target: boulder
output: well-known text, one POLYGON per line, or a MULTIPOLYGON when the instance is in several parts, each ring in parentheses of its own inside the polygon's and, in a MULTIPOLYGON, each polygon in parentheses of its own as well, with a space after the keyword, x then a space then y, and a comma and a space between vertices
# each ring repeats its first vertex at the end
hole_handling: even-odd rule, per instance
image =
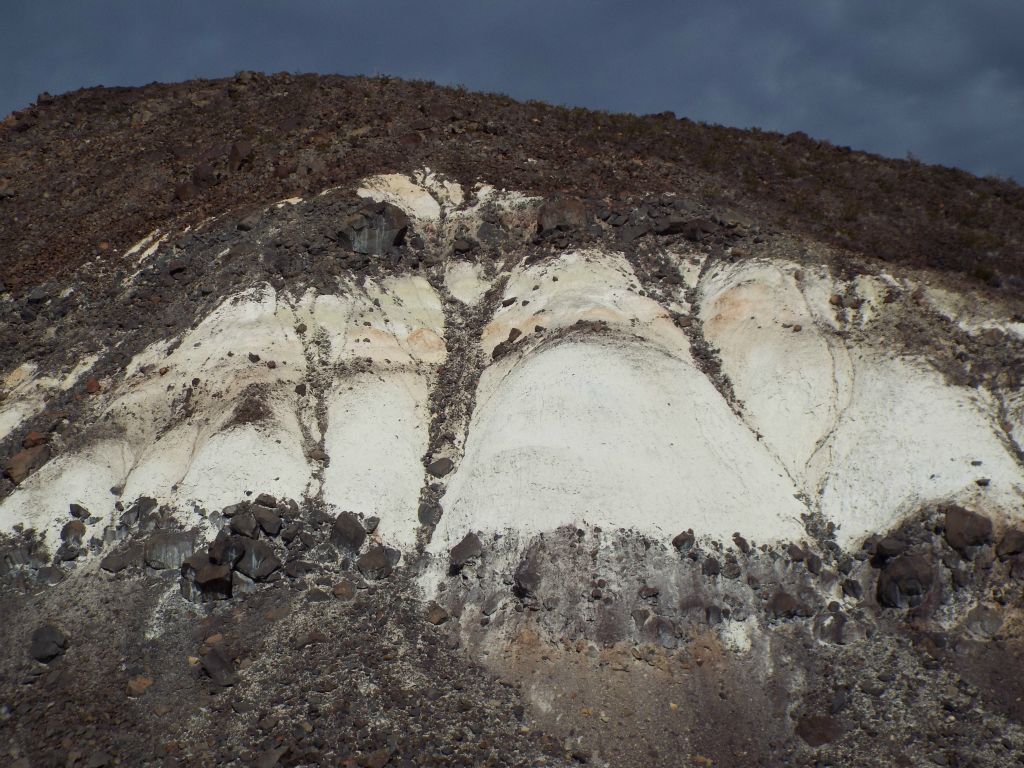
POLYGON ((919 605, 932 586, 934 577, 931 561, 927 557, 920 555, 901 555, 887 562, 879 574, 877 589, 878 600, 884 607, 903 608, 919 605))
POLYGON ((988 518, 955 505, 951 505, 945 509, 945 537, 950 546, 966 557, 972 548, 991 542, 993 529, 992 522, 988 518))
POLYGON ((357 559, 356 564, 357 569, 368 579, 382 579, 388 577, 400 560, 401 554, 399 550, 392 548, 378 545, 372 547, 357 559))
POLYGON ((145 543, 144 558, 146 565, 157 570, 168 569, 179 569, 186 558, 194 552, 194 534, 183 531, 158 531, 150 536, 145 543))
POLYGON ((126 549, 119 551, 108 553, 100 562, 100 567, 105 570, 111 573, 118 573, 131 566, 139 567, 143 561, 144 548, 137 544, 133 544, 126 549))
POLYGON ((230 598, 232 594, 232 570, 225 564, 219 564, 207 563, 199 568, 195 575, 193 580, 205 600, 221 600, 230 598))
POLYGON ((235 515, 231 519, 230 528, 233 532, 249 538, 257 538, 259 535, 259 526, 255 514, 251 511, 246 511, 235 515))
POLYGON ((201 656, 201 668, 215 684, 221 687, 228 687, 234 685, 236 677, 232 661, 219 645, 215 645, 201 656))
POLYGON ((359 551, 366 539, 367 535, 365 529, 356 515, 350 512, 341 512, 336 519, 331 532, 331 542, 340 549, 354 554, 359 551))
POLYGON ((443 477, 450 473, 454 468, 454 463, 452 459, 447 457, 443 457, 435 460, 426 466, 427 472, 433 476, 439 478, 443 477))
POLYGON ((141 519, 158 508, 158 502, 153 498, 144 496, 137 499, 120 518, 121 524, 130 527, 138 524, 141 519))
POLYGON ((32 633, 29 655, 34 659, 43 663, 47 663, 59 656, 64 654, 68 646, 68 638, 60 629, 51 624, 43 624, 32 633))
POLYGON ((275 510, 260 506, 256 506, 253 510, 252 514, 260 529, 269 536, 277 536, 281 530, 282 524, 281 518, 275 510))
POLYGON ((1024 530, 1013 528, 1006 531, 1000 540, 996 548, 996 554, 1001 560, 1005 560, 1019 554, 1024 553, 1024 530))
POLYGON ((234 569, 256 582, 263 581, 281 566, 281 562, 276 556, 271 546, 264 541, 249 539, 243 539, 244 553, 236 565, 234 569))
POLYGON ((345 217, 338 233, 338 240, 345 247, 359 254, 380 256, 386 254, 392 247, 403 245, 408 228, 409 220, 405 213, 398 208, 387 203, 370 203, 345 217))
POLYGON ((687 551, 692 548, 692 547, 695 542, 695 536, 692 529, 687 529, 689 530, 680 533, 673 538, 672 543, 673 547, 678 551, 683 552, 687 551))
POLYGON ((454 572, 458 572, 467 563, 472 560, 479 558, 482 553, 482 543, 479 537, 474 532, 469 532, 463 539, 450 550, 450 569, 454 572))
POLYGON ((269 509, 275 509, 277 506, 277 500, 273 495, 262 493, 257 496, 255 503, 257 505, 269 509))
POLYGON ((537 230, 541 235, 558 231, 569 231, 583 229, 588 224, 588 216, 586 207, 582 201, 576 198, 568 197, 557 197, 546 201, 539 207, 537 230))
POLYGON ((225 564, 232 568, 236 565, 245 553, 244 538, 236 535, 230 535, 222 529, 209 547, 209 560, 215 564, 225 564))
POLYGON ((535 558, 528 556, 521 561, 517 567, 513 577, 514 583, 514 591, 521 597, 531 596, 535 595, 541 583, 541 576, 539 568, 535 558))
POLYGON ((51 453, 49 445, 43 444, 28 448, 24 448, 13 455, 5 465, 3 474, 16 485, 21 483, 31 474, 40 468, 50 459, 51 453))

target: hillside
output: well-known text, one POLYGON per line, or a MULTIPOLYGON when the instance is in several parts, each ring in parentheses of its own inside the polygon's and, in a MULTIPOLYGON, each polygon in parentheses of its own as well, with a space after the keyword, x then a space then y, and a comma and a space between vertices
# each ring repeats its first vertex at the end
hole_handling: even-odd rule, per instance
POLYGON ((668 114, 637 117, 571 110, 389 79, 241 74, 234 79, 44 96, 0 127, 0 609, 7 656, 0 665, 0 734, 14 765, 213 765, 1004 766, 1024 761, 1024 678, 1021 585, 1024 574, 1024 190, 1006 182, 854 152, 808 139, 700 125, 668 114))

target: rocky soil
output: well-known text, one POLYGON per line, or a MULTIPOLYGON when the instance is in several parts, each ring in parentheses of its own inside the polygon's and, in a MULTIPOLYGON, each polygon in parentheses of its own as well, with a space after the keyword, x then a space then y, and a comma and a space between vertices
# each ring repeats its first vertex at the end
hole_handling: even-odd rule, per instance
POLYGON ((0 640, 0 756, 11 766, 210 765, 1004 766, 1024 763, 1024 400, 1023 191, 1010 183, 856 153, 805 138, 707 127, 665 114, 641 118, 562 109, 398 80, 241 74, 234 79, 44 96, 0 127, 0 640))

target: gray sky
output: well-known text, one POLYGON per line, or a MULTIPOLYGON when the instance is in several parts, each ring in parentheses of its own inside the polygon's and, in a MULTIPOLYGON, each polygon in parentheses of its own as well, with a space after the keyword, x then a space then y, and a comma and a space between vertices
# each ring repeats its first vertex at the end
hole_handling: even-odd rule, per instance
POLYGON ((735 126, 806 132, 815 137, 900 158, 909 152, 924 160, 1024 181, 1024 0, 765 0, 745 2, 724 0, 433 0, 291 0, 271 3, 260 0, 69 0, 9 2, 0 29, 0 114, 28 105, 43 89, 55 93, 92 85, 128 85, 230 75, 240 70, 396 75, 569 105, 642 113, 670 110, 692 119, 735 126))

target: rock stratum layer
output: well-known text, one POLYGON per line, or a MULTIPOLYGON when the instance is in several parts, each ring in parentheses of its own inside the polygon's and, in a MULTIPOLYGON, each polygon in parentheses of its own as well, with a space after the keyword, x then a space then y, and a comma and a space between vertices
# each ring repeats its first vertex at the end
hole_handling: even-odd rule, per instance
POLYGON ((1024 756, 1021 595, 1024 578, 1024 304, 1019 297, 1019 187, 762 134, 741 134, 658 116, 642 119, 565 111, 401 82, 245 76, 230 81, 49 97, 7 120, 0 141, 4 194, 0 439, 0 593, 6 643, 0 728, 14 765, 815 765, 1007 765, 1024 756), (901 214, 823 182, 860 179, 855 166, 871 166, 901 214), (974 229, 943 216, 921 236, 946 192, 950 207, 972 198, 974 229), (799 210, 785 208, 789 188, 803 189, 799 210), (254 121, 231 135, 221 117, 254 121), (49 156, 43 177, 26 174, 49 156), (110 148, 127 131, 137 143, 110 148))

